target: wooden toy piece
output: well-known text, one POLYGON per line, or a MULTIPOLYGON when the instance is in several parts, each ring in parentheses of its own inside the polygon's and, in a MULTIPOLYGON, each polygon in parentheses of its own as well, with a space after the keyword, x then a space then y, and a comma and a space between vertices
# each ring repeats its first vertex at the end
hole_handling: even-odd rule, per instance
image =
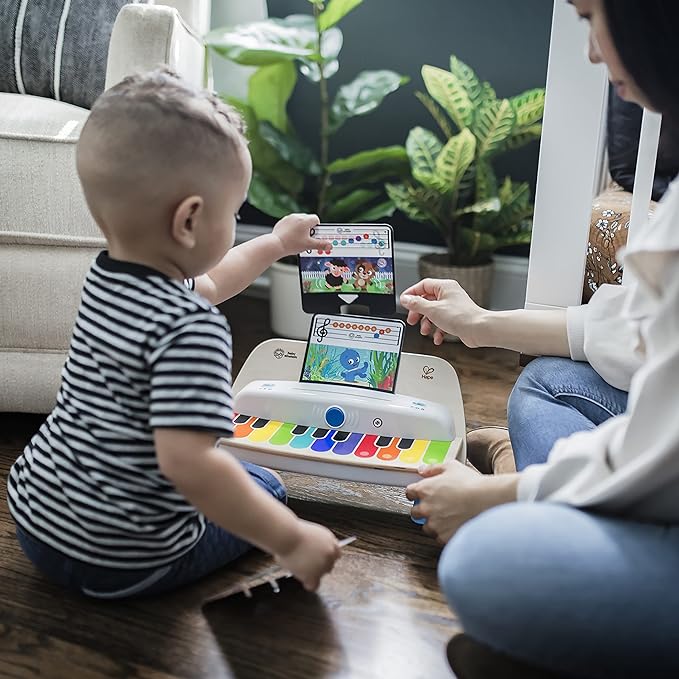
MULTIPOLYGON (((273 565, 254 574, 243 581, 205 600, 204 605, 228 598, 238 594, 242 594, 247 598, 253 598, 253 594, 252 590, 267 585, 276 594, 280 592, 279 581, 292 577, 292 573, 278 565, 273 565)), ((356 536, 351 536, 338 541, 341 549, 357 540, 356 536)))

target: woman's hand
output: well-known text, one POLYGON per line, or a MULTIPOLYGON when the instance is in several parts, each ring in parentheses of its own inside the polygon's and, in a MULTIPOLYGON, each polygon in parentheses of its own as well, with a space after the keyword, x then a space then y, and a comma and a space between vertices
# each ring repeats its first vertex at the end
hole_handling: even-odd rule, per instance
POLYGON ((519 474, 505 474, 497 476, 482 475, 456 460, 446 464, 433 465, 419 470, 423 479, 406 487, 406 495, 409 500, 420 501, 412 509, 411 514, 414 519, 426 519, 423 531, 444 545, 464 523, 491 507, 509 502, 516 501, 519 474))
POLYGON ((445 332, 458 336, 467 347, 483 346, 478 337, 478 325, 489 312, 475 304, 461 286, 455 280, 425 279, 401 293, 400 302, 408 311, 407 321, 411 326, 420 323, 422 335, 433 335, 434 344, 441 345, 445 332))

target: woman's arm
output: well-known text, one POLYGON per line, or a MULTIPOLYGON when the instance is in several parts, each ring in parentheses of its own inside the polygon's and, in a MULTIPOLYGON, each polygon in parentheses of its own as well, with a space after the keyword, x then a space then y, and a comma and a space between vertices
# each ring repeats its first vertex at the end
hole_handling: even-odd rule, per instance
POLYGON ((422 334, 434 333, 434 344, 442 344, 444 332, 456 335, 469 347, 500 347, 531 355, 570 356, 567 328, 566 310, 543 311, 521 310, 494 312, 483 309, 474 303, 459 284, 452 280, 424 279, 401 294, 401 303, 408 311, 408 323, 412 325, 420 323, 422 334))

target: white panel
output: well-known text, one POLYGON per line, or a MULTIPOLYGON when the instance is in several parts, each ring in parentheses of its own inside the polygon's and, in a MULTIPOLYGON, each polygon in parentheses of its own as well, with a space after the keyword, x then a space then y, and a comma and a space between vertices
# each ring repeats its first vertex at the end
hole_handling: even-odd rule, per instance
POLYGON ((526 307, 545 306, 563 307, 580 303, 581 299, 592 198, 603 151, 602 129, 607 88, 607 76, 604 67, 591 65, 586 57, 587 27, 585 22, 579 22, 574 9, 562 0, 556 0, 554 4, 545 105, 536 191, 534 224, 529 267, 526 307))
MULTIPOLYGON (((648 209, 651 198, 661 124, 661 115, 644 109, 638 153, 628 238, 628 245, 632 243, 639 234, 642 226, 648 218, 648 209)), ((623 276, 624 282, 628 282, 628 274, 624 271, 623 276)))

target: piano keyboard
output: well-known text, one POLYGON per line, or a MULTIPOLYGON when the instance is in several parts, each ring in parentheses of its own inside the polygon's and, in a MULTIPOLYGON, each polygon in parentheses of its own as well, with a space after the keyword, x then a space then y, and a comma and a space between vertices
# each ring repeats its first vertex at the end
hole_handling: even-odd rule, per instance
POLYGON ((228 445, 264 450, 269 452, 318 459, 340 463, 366 464, 372 466, 416 469, 421 464, 432 464, 444 462, 450 452, 454 458, 459 448, 459 441, 434 441, 367 434, 299 425, 239 414, 235 416, 233 438, 228 440, 228 445))

